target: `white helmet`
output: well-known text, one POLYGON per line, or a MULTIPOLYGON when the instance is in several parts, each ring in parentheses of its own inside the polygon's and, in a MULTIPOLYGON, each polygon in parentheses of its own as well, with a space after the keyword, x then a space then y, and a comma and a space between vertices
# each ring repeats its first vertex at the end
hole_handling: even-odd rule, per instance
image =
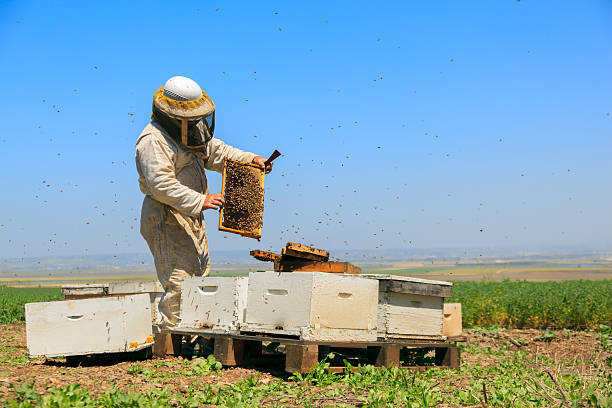
POLYGON ((169 79, 164 86, 163 91, 164 96, 179 101, 192 101, 198 99, 202 96, 202 90, 196 82, 189 78, 182 76, 176 76, 169 79))
POLYGON ((215 105, 205 92, 200 87, 196 82, 189 78, 181 76, 176 76, 169 79, 164 86, 159 88, 155 93, 153 103, 154 107, 170 118, 180 121, 181 135, 181 141, 184 146, 192 148, 199 148, 207 142, 212 137, 214 130, 215 105), (191 133, 188 139, 188 130, 189 122, 199 121, 202 120, 203 128, 205 134, 198 140, 192 140, 191 133))

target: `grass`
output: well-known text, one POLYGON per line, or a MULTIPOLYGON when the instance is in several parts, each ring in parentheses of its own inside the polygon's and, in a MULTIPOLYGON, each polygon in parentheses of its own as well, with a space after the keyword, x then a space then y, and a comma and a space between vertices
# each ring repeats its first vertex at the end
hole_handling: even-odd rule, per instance
POLYGON ((0 286, 0 324, 16 323, 25 320, 25 315, 24 304, 34 302, 40 302, 63 299, 60 288, 44 288, 40 287, 24 288, 17 288, 0 286))
POLYGON ((449 302, 458 302, 462 304, 462 315, 464 326, 494 326, 520 328, 586 328, 595 329, 601 324, 610 326, 612 319, 612 280, 591 281, 581 280, 554 282, 509 281, 497 282, 454 282, 453 297, 449 302))

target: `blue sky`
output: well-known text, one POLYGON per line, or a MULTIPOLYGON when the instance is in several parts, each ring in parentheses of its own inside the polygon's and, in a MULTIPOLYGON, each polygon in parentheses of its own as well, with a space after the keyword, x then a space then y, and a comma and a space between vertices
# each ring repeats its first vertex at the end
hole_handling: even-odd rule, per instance
MULTIPOLYGON (((138 230, 142 195, 138 188, 134 159, 134 141, 149 119, 153 92, 173 75, 186 75, 197 81, 215 101, 217 108, 216 136, 229 144, 266 156, 276 148, 284 153, 267 179, 263 242, 216 231, 217 213, 206 212, 211 250, 265 248, 277 249, 288 240, 334 249, 517 247, 528 250, 550 245, 607 248, 611 245, 612 107, 612 3, 605 1, 485 0, 421 2, 244 2, 212 1, 171 3, 0 1, 0 10, 3 92, 0 104, 3 126, 0 142, 3 193, 0 202, 0 257, 148 252, 138 230)), ((220 190, 220 175, 210 173, 211 191, 220 190)))

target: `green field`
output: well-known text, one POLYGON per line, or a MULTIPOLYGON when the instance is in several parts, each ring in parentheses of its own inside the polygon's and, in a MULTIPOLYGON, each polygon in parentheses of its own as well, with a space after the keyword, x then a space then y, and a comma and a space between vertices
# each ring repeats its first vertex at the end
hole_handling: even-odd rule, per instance
POLYGON ((32 302, 40 302, 63 299, 60 288, 41 288, 37 287, 31 288, 17 288, 0 286, 0 324, 14 323, 26 320, 25 319, 24 304, 32 302))
POLYGON ((522 328, 597 328, 599 324, 611 325, 612 319, 612 280, 591 281, 585 280, 554 282, 507 281, 497 282, 455 282, 453 286, 453 298, 446 301, 462 303, 463 326, 492 326, 522 328))

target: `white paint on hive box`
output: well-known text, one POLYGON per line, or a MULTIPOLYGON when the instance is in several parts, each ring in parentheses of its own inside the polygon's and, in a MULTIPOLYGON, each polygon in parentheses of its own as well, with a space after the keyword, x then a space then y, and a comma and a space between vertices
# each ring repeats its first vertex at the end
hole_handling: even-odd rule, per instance
POLYGON ((378 303, 378 337, 383 338, 442 338, 444 297, 434 296, 414 293, 412 292, 428 293, 442 289, 449 294, 453 284, 449 282, 427 280, 402 276, 369 274, 364 276, 365 278, 378 280, 380 284, 378 303), (399 282, 414 283, 417 285, 399 285, 387 284, 394 281, 399 282))
POLYGON ((201 328, 224 332, 235 331, 239 329, 239 324, 243 323, 247 301, 247 291, 248 277, 194 277, 185 279, 182 284, 181 297, 181 321, 178 327, 187 328, 201 328))
POLYGON ((67 300, 93 298, 100 297, 124 295, 145 293, 149 294, 151 305, 151 317, 152 325, 161 325, 163 319, 158 308, 160 299, 165 292, 162 285, 159 281, 134 281, 132 282, 114 282, 100 283, 78 284, 66 284, 61 287, 62 293, 67 300))
POLYGON ((164 293, 164 289, 160 282, 156 281, 134 281, 130 282, 112 282, 104 283, 82 284, 70 284, 62 285, 61 291, 64 296, 88 296, 95 295, 99 296, 108 295, 119 295, 143 293, 164 293))
POLYGON ((242 329, 247 331, 300 336, 304 340, 355 341, 375 341, 377 337, 376 327, 378 294, 378 281, 363 279, 358 276, 343 275, 315 272, 251 272, 249 277, 246 319, 242 329))
POLYGON ((46 356, 50 357, 133 351, 149 345, 145 342, 151 336, 152 328, 150 322, 150 297, 146 294, 133 295, 34 303, 25 304, 27 346, 30 357, 46 356))

